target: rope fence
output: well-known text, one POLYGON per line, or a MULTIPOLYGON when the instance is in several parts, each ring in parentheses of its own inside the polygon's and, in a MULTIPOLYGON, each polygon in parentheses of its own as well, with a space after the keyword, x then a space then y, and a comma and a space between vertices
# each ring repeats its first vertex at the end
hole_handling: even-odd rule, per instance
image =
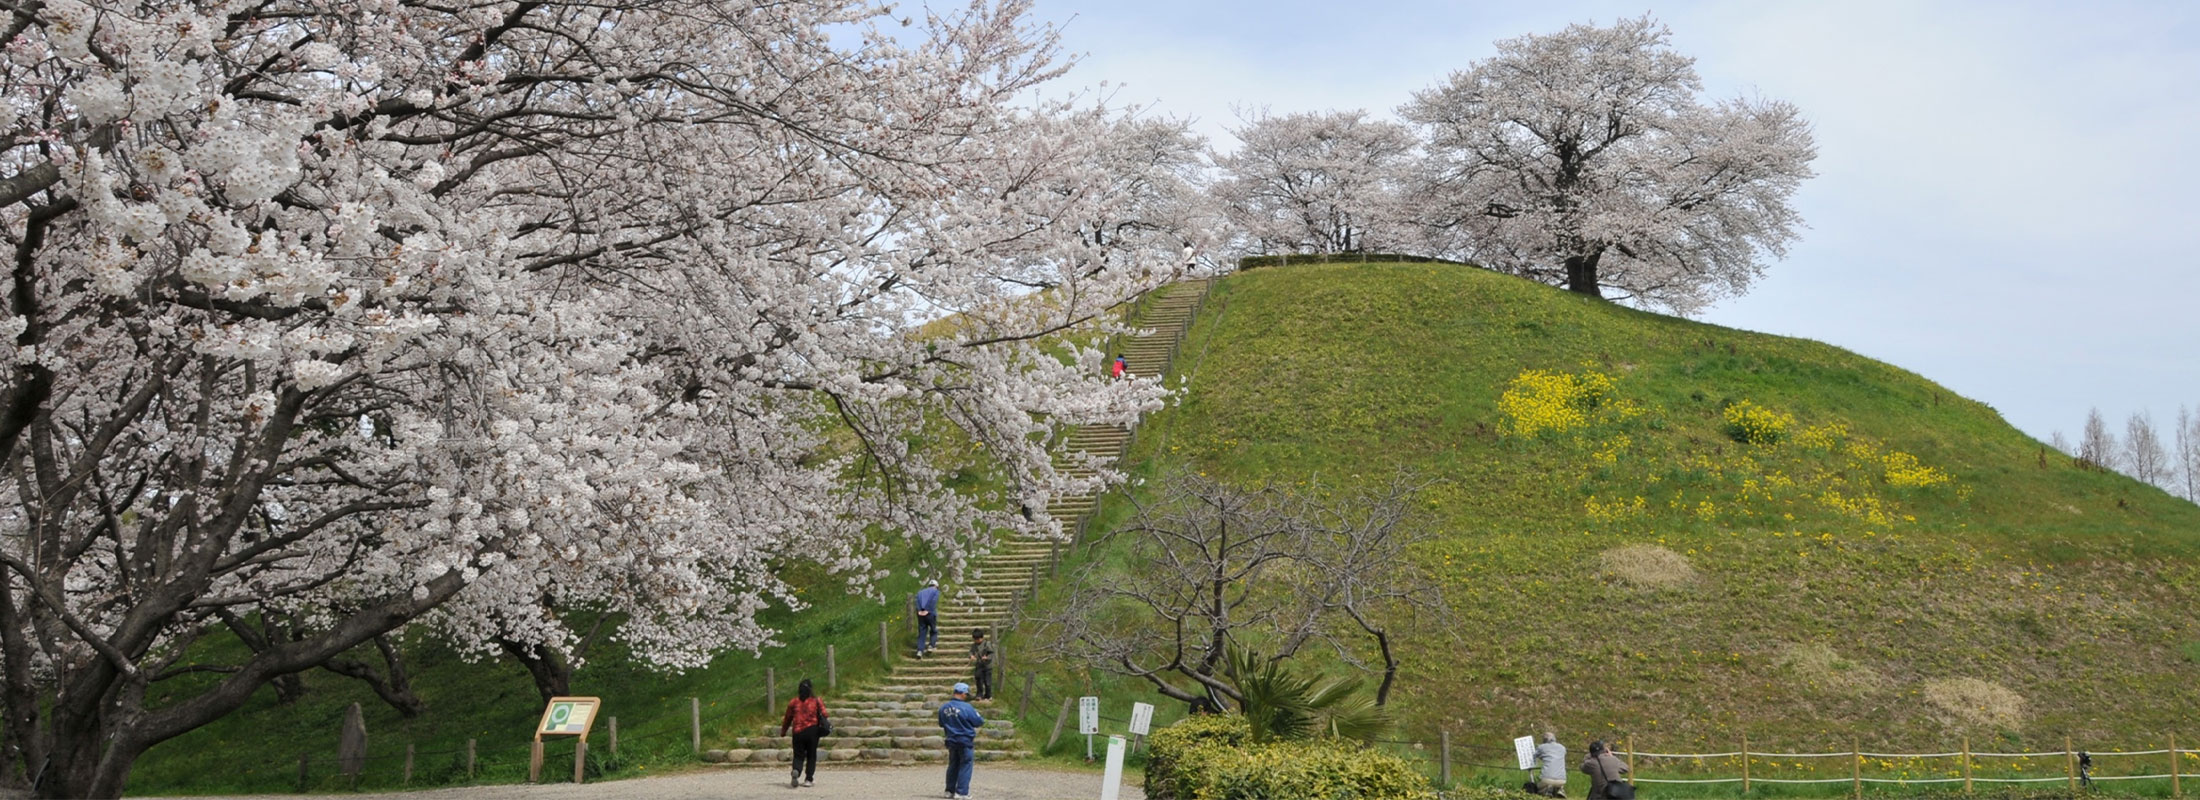
MULTIPOLYGON (((1632 784, 1698 786, 1733 785, 1746 794, 1753 785, 1851 785, 1851 796, 1862 797, 1864 786, 1961 785, 1967 793, 1976 785, 2066 784, 2073 790, 2099 782, 2166 781, 2170 797, 2182 797, 2182 779, 2200 765, 2200 751, 2179 748, 2173 736, 2168 747, 2143 749, 2085 750, 2066 740, 2065 749, 2020 752, 1972 751, 1967 739, 1960 751, 1915 753, 1855 750, 1826 752, 1763 752, 1748 748, 1746 737, 1739 751, 1677 753, 1627 750, 1625 743, 1614 743, 1611 753, 1627 762, 1632 784), (1833 767, 1849 773, 1838 777, 1795 776, 1794 772, 1809 769, 1801 761, 1843 759, 1833 767), (2119 771, 2137 771, 2133 774, 2098 774, 2104 760, 2125 759, 2119 771), (2039 769, 2036 760, 2059 761, 2049 774, 2011 774, 2039 769), (2127 759, 2159 759, 2148 764, 2133 763, 2127 759), (1890 776, 1885 773, 1899 769, 1902 774, 1890 776), (1929 768, 1922 762, 1942 762, 1929 768)), ((1514 748, 1452 743, 1445 732, 1440 748, 1431 748, 1429 740, 1377 740, 1376 744, 1406 746, 1409 758, 1436 762, 1439 785, 1450 786, 1453 766, 1502 773, 1521 773, 1518 764, 1489 764, 1473 758, 1455 759, 1452 751, 1515 753, 1514 748)), ((1569 763, 1569 773, 1579 768, 1569 763)))

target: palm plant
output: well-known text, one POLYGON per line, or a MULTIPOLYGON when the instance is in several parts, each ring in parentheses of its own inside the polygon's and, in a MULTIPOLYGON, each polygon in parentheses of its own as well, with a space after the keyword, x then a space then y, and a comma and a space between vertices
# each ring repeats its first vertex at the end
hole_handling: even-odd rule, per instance
POLYGON ((1324 735, 1370 742, 1392 728, 1395 720, 1389 709, 1376 703, 1372 695, 1362 691, 1367 681, 1359 677, 1326 678, 1287 667, 1281 660, 1262 660, 1256 653, 1232 646, 1227 653, 1226 673, 1239 689, 1241 714, 1248 720, 1254 743, 1282 739, 1301 739, 1324 735))

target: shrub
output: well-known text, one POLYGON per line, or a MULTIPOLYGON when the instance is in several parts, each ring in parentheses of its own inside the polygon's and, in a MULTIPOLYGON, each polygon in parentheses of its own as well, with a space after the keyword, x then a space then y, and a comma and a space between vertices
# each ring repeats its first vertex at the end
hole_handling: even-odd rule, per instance
POLYGON ((1889 453, 1883 459, 1885 480, 1888 485, 1896 487, 1928 488, 1949 482, 1950 478, 1946 472, 1923 464, 1913 455, 1898 451, 1889 453))
POLYGON ((1727 406, 1723 412, 1728 434, 1737 441, 1750 444, 1776 444, 1785 434, 1787 429, 1793 422, 1792 416, 1763 407, 1745 399, 1727 406))
POLYGON ((1250 744, 1250 726, 1240 716, 1197 715, 1153 734, 1144 789, 1152 800, 1267 800, 1271 798, 1312 798, 1344 800, 1424 800, 1433 796, 1425 780, 1401 757, 1369 751, 1354 743, 1330 738, 1250 744))
POLYGON ((1545 432, 1562 432, 1587 425, 1601 412, 1614 411, 1625 417, 1632 408, 1612 402, 1615 383, 1611 376, 1592 370, 1577 375, 1540 370, 1525 370, 1513 379, 1499 400, 1499 410, 1505 417, 1501 424, 1505 433, 1518 436, 1535 436, 1545 432))

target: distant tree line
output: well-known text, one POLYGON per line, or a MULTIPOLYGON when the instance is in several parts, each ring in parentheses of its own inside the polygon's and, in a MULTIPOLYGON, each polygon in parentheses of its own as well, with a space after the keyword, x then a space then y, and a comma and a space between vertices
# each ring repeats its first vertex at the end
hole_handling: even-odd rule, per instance
POLYGON ((2142 411, 2129 415, 2120 439, 2097 408, 2090 410, 2078 439, 2073 441, 2060 430, 2053 432, 2050 442, 2054 448, 2072 457, 2081 467, 2121 473, 2191 501, 2200 502, 2200 413, 2181 405, 2175 423, 2165 441, 2150 413, 2142 411))

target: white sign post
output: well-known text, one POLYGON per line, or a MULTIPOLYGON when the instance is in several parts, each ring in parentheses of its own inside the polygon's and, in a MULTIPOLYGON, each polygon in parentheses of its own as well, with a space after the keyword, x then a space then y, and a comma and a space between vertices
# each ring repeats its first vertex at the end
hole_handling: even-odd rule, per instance
POLYGON ((1100 800, 1118 800, 1125 757, 1125 741, 1122 737, 1110 735, 1106 753, 1106 763, 1100 800))
POLYGON ((1079 705, 1079 732, 1087 737, 1087 762, 1094 760, 1092 741, 1091 737, 1099 732, 1099 698, 1095 696, 1085 696, 1080 698, 1079 705))
POLYGON ((1143 738, 1149 733, 1154 706, 1143 702, 1135 702, 1133 708, 1129 726, 1129 731, 1137 737, 1134 743, 1134 750, 1142 746, 1143 738))
POLYGON ((1526 770, 1533 768, 1535 751, 1533 736, 1517 737, 1513 742, 1519 769, 1526 770))

